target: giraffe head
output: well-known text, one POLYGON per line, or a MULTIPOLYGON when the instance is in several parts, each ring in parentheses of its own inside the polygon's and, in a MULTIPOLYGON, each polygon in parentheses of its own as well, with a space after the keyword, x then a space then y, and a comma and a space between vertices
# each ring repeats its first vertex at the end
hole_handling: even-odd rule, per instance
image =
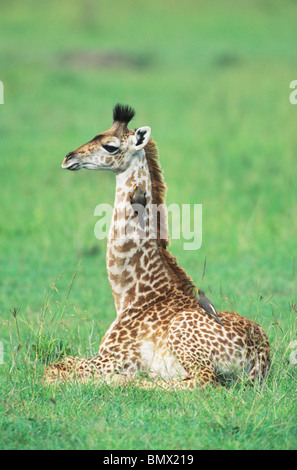
POLYGON ((113 123, 110 129, 95 136, 92 140, 66 155, 62 164, 62 168, 72 170, 78 170, 82 168, 98 170, 110 170, 116 173, 120 173, 126 170, 132 162, 133 158, 138 156, 150 139, 151 131, 150 127, 146 126, 133 130, 128 129, 127 125, 134 116, 136 112, 128 106, 123 106, 118 104, 114 107, 113 114, 113 123))

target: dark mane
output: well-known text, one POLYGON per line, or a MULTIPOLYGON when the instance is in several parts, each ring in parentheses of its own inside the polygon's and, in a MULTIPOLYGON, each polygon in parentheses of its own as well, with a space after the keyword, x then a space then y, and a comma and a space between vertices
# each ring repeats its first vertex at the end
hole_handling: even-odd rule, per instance
POLYGON ((116 104, 113 110, 113 118, 114 122, 118 122, 125 123, 126 125, 132 120, 135 115, 135 110, 129 106, 128 105, 124 105, 116 104))
POLYGON ((145 147, 145 151, 147 160, 152 183, 152 202, 158 206, 161 205, 160 216, 157 221, 157 241, 161 257, 171 276, 175 286, 188 296, 195 297, 195 286, 191 278, 178 264, 176 259, 166 248, 169 244, 169 239, 167 221, 167 216, 165 206, 166 186, 164 180, 162 171, 160 166, 157 146, 151 138, 145 147))

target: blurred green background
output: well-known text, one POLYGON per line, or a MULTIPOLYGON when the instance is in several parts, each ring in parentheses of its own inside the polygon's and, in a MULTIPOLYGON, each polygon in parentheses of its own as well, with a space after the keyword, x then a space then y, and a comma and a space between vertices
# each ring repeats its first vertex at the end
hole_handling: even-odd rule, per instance
POLYGON ((46 289, 54 282, 60 293, 64 294, 80 259, 81 263, 71 294, 71 300, 79 312, 96 321, 98 339, 115 315, 105 269, 105 243, 94 237, 94 207, 101 202, 113 204, 115 181, 113 174, 83 171, 75 173, 62 171, 60 167, 64 155, 111 126, 113 105, 118 102, 135 107, 137 114, 132 126, 150 125, 159 150, 168 190, 167 203, 203 203, 203 244, 199 251, 183 251, 184 240, 173 240, 170 249, 197 284, 208 292, 219 309, 234 309, 254 319, 259 313, 261 322, 267 329, 274 314, 286 321, 296 300, 296 259, 297 199, 296 187, 297 153, 296 125, 297 107, 289 102, 290 82, 297 78, 296 18, 297 6, 296 1, 168 1, 55 1, 47 2, 15 0, 1 3, 0 30, 0 78, 4 84, 5 103, 0 106, 1 169, 0 173, 1 207, 0 231, 1 269, 0 319, 10 315, 8 310, 18 306, 27 320, 39 314, 46 289))

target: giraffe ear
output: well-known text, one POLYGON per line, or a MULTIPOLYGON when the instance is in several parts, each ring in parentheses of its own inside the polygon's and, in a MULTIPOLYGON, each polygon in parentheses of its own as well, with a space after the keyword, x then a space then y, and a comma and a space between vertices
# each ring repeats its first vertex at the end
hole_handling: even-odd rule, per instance
POLYGON ((151 128, 147 126, 146 126, 138 128, 135 132, 134 139, 134 147, 136 151, 143 149, 148 142, 150 138, 151 134, 151 128))

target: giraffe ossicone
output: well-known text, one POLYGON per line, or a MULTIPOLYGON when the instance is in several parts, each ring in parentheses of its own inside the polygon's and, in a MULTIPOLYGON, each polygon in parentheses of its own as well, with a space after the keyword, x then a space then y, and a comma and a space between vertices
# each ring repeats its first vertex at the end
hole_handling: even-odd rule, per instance
POLYGON ((157 147, 151 138, 151 129, 147 125, 131 131, 127 126, 136 113, 128 106, 116 105, 113 114, 113 122, 111 128, 95 136, 92 140, 66 155, 61 167, 70 170, 88 169, 112 171, 116 176, 116 190, 114 207, 107 245, 106 263, 108 277, 116 309, 116 317, 100 343, 98 356, 90 358, 67 357, 60 363, 50 364, 45 373, 45 380, 49 383, 58 379, 75 379, 79 380, 102 379, 116 383, 124 383, 135 379, 139 372, 145 372, 149 380, 139 382, 143 387, 190 388, 208 383, 217 384, 221 375, 229 376, 239 371, 244 372, 250 381, 263 380, 269 368, 270 350, 267 335, 261 326, 234 312, 222 311, 217 312, 223 325, 218 324, 215 319, 199 306, 193 281, 180 266, 168 250, 168 231, 165 202, 166 188, 160 165, 157 147), (141 219, 143 237, 132 237, 124 230, 127 225, 138 230, 140 224, 131 204, 131 189, 134 185, 140 187, 145 197, 141 219), (149 231, 152 216, 157 218, 154 222, 155 236, 151 238, 149 231), (151 210, 155 204, 162 213, 158 216, 151 210), (122 237, 114 237, 113 233, 123 233, 122 237))

